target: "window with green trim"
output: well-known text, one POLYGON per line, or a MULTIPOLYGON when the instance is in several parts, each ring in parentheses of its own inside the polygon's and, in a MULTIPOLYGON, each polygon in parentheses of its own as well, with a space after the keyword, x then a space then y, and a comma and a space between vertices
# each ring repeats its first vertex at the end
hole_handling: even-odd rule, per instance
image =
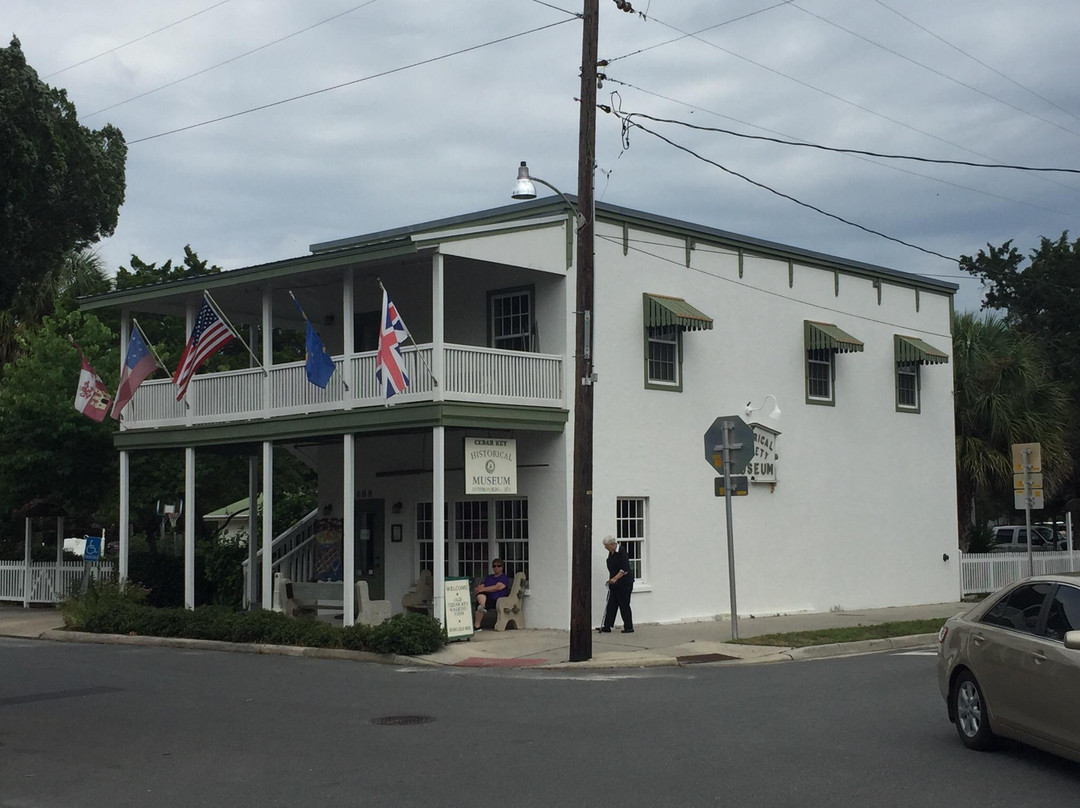
POLYGON ((674 326, 648 327, 648 371, 647 380, 650 384, 681 386, 680 370, 681 366, 681 350, 680 329, 674 326))
POLYGON ((920 411, 920 384, 919 365, 915 363, 909 363, 897 362, 896 367, 896 378, 897 408, 901 410, 916 412, 920 411))

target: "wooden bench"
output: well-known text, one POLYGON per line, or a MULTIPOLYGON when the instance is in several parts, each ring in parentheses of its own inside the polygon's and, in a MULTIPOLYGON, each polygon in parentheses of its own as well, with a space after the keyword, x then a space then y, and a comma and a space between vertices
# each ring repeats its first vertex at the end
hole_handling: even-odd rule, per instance
POLYGON ((420 572, 416 588, 412 591, 405 593, 402 598, 402 608, 408 612, 431 613, 433 602, 433 577, 431 571, 425 569, 420 572))
MULTIPOLYGON (((273 598, 273 608, 291 617, 318 617, 321 612, 331 612, 339 619, 344 608, 343 585, 341 581, 305 582, 293 582, 279 573, 275 575, 273 598)), ((354 608, 355 622, 370 625, 377 625, 392 616, 389 600, 370 600, 367 581, 356 581, 354 608)))
POLYGON ((527 580, 524 572, 517 572, 514 577, 508 594, 496 600, 494 607, 488 610, 482 623, 482 627, 492 627, 497 631, 504 631, 512 622, 514 629, 525 629, 525 623, 522 600, 527 580))

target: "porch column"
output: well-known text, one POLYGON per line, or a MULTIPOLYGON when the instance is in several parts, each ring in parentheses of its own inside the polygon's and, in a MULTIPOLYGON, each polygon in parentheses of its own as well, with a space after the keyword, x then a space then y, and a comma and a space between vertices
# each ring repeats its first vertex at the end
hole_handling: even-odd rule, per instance
POLYGON ((272 562, 273 524, 272 520, 273 506, 273 443, 265 440, 262 445, 262 486, 263 492, 262 513, 262 547, 263 551, 262 568, 262 607, 268 610, 272 608, 273 587, 272 576, 272 562))
MULTIPOLYGON (((272 406, 271 397, 271 384, 269 370, 273 364, 272 327, 272 300, 270 288, 267 284, 262 290, 262 303, 261 326, 262 333, 261 348, 263 368, 267 371, 262 378, 262 403, 264 413, 268 415, 272 406)), ((265 486, 264 488, 264 510, 265 508, 265 486)))
POLYGON ((31 587, 31 557, 32 553, 31 549, 32 535, 32 517, 25 517, 25 554, 24 558, 25 564, 23 603, 24 608, 29 608, 31 587))
POLYGON ((249 501, 247 526, 248 544, 248 558, 247 577, 245 583, 247 588, 246 597, 248 608, 253 609, 257 607, 258 593, 258 583, 261 573, 258 565, 257 538, 258 534, 256 530, 257 522, 258 486, 258 459, 256 455, 250 455, 249 460, 248 502, 249 501))
POLYGON ((352 406, 358 394, 357 385, 351 374, 353 366, 352 358, 355 352, 355 314, 354 291, 354 269, 350 267, 343 272, 342 289, 342 317, 343 357, 342 376, 348 384, 349 389, 343 392, 345 408, 352 406))
POLYGON ((185 450, 184 550, 184 604, 186 609, 194 609, 195 605, 195 454, 194 447, 188 446, 185 450))
POLYGON ((130 533, 130 454, 122 449, 119 453, 119 523, 118 578, 122 582, 128 578, 129 571, 130 533))
POLYGON ((433 428, 433 480, 432 505, 433 571, 433 615, 445 628, 444 586, 445 582, 445 551, 444 546, 445 538, 444 521, 445 499, 445 427, 437 426, 433 428))
POLYGON ((54 582, 54 596, 59 600, 64 594, 62 589, 63 581, 62 571, 63 555, 64 525, 64 517, 57 517, 56 528, 57 550, 57 561, 54 582))
POLYGON ((347 432, 343 435, 343 563, 343 625, 350 626, 354 624, 355 602, 355 464, 355 434, 347 432))
POLYGON ((444 256, 440 253, 435 253, 432 260, 432 347, 431 372, 438 384, 432 388, 432 397, 435 402, 443 399, 443 390, 445 383, 445 376, 444 293, 444 256))

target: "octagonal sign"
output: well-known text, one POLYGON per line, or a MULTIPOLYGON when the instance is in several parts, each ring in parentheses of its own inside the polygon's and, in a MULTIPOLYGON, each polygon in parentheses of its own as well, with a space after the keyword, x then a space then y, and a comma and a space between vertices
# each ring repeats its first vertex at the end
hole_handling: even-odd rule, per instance
POLYGON ((755 439, 754 430, 737 415, 717 417, 704 435, 705 460, 718 472, 723 473, 723 454, 720 448, 723 442, 723 422, 730 422, 732 426, 730 437, 731 445, 742 444, 739 448, 730 450, 731 471, 742 470, 753 460, 755 452, 755 439))

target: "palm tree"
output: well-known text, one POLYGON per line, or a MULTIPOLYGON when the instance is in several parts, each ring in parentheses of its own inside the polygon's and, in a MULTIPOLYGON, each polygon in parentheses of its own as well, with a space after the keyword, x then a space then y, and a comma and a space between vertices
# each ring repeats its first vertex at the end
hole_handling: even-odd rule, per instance
POLYGON ((58 300, 107 291, 111 285, 104 263, 99 254, 89 249, 69 252, 60 264, 37 281, 24 283, 18 290, 9 309, 0 312, 0 368, 17 358, 19 351, 18 337, 21 333, 36 330, 43 318, 55 311, 58 300))
POLYGON ((960 526, 979 524, 979 517, 996 517, 1012 507, 1012 443, 1040 442, 1045 491, 1050 495, 1063 481, 1073 466, 1067 447, 1069 400, 1064 386, 1055 379, 1037 340, 1012 328, 1001 318, 989 313, 979 316, 966 312, 955 317, 953 328, 957 479, 960 526), (988 512, 977 514, 977 505, 988 512))

